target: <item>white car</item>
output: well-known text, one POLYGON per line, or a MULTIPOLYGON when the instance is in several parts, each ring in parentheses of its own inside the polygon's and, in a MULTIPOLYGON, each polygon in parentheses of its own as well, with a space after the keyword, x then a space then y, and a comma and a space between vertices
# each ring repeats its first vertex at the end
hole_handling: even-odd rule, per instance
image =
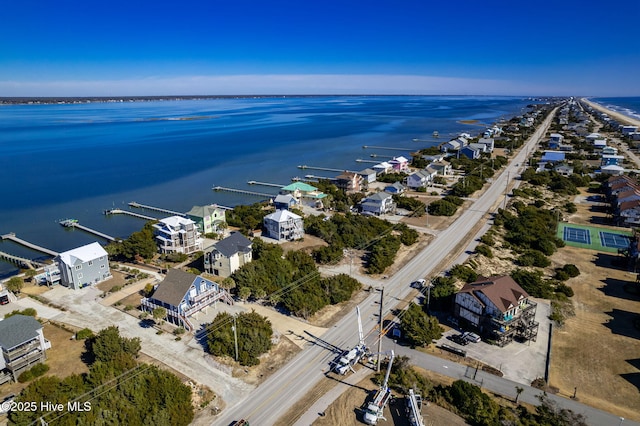
POLYGON ((465 332, 464 334, 463 332, 462 338, 474 343, 477 343, 481 341, 481 337, 476 334, 471 332, 465 332))

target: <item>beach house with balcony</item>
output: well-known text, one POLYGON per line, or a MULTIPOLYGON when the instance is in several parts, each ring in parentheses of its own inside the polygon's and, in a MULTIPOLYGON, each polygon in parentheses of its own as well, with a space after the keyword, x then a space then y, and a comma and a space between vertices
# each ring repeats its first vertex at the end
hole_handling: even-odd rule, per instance
POLYGON ((455 296, 454 309, 454 315, 467 324, 474 327, 494 342, 503 347, 517 337, 523 340, 536 340, 539 324, 535 321, 536 303, 531 300, 529 296, 510 276, 481 277, 474 282, 466 284, 455 296))
POLYGON ((173 216, 162 219, 157 223, 153 225, 154 236, 161 254, 178 253, 190 254, 202 249, 202 239, 195 222, 191 219, 180 216, 173 216))
POLYGON ((367 184, 375 182, 377 179, 377 175, 376 171, 370 168, 367 168, 357 173, 362 177, 363 181, 363 185, 367 185, 367 184))
POLYGON ((409 160, 402 156, 398 156, 400 157, 395 157, 387 162, 391 165, 394 172, 404 172, 408 171, 409 165, 409 160))
POLYGON ((422 170, 418 170, 407 177, 406 184, 408 188, 415 189, 427 187, 433 180, 434 177, 437 172, 434 170, 430 171, 426 169, 422 170))
POLYGON ((362 183, 363 179, 361 175, 357 173, 353 172, 345 171, 336 177, 335 183, 338 188, 343 190, 346 192, 359 192, 362 188, 362 183))
POLYGON ((107 280, 112 277, 109 266, 108 254, 99 243, 96 242, 60 253, 55 259, 57 267, 57 272, 53 268, 48 269, 52 280, 49 284, 54 284, 59 281, 63 285, 75 290, 107 280))
POLYGON ((194 331, 194 326, 189 318, 196 313, 219 301, 232 305, 233 300, 226 290, 222 288, 215 282, 193 274, 176 269, 169 269, 165 279, 159 283, 151 296, 141 299, 141 309, 152 314, 154 309, 161 307, 166 309, 167 314, 166 321, 177 326, 183 327, 189 331, 194 331))
POLYGON ((0 322, 0 348, 2 352, 2 357, 0 357, 0 384, 8 382, 12 380, 17 381, 20 374, 37 364, 42 363, 46 360, 46 350, 51 348, 51 343, 44 337, 42 324, 33 317, 24 315, 14 315, 1 321, 0 322))
POLYGON ((393 196, 391 194, 383 192, 377 192, 363 199, 360 204, 361 213, 367 215, 373 215, 378 216, 395 212, 396 205, 393 200, 393 196))
POLYGON ((297 205, 297 200, 290 194, 278 194, 273 200, 274 207, 278 210, 289 210, 297 205))
POLYGON ((214 204, 210 205, 202 206, 194 206, 187 214, 188 218, 195 222, 199 232, 203 234, 215 234, 222 233, 226 223, 225 214, 225 210, 214 204))
POLYGON ((263 236, 274 239, 278 241, 291 241, 300 239, 304 237, 304 231, 303 218, 287 210, 278 210, 264 217, 263 222, 265 232, 263 236))
POLYGON ((252 242, 238 232, 233 232, 226 238, 217 242, 212 246, 205 249, 203 257, 205 271, 213 275, 224 277, 228 277, 243 265, 252 261, 252 242))
POLYGON ((320 191, 315 187, 306 183, 298 181, 281 188, 280 193, 284 195, 289 194, 295 198, 298 204, 316 208, 323 208, 323 199, 325 199, 327 195, 320 191))

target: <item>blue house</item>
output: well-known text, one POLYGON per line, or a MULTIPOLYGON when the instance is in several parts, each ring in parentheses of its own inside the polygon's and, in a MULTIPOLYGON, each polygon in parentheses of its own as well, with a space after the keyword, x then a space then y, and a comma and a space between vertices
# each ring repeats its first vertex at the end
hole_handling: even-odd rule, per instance
POLYGON ((541 162, 548 162, 553 163, 564 162, 565 160, 565 152, 555 151, 544 151, 544 153, 541 159, 541 162))
POLYGON ((195 328, 189 320, 190 316, 218 301, 223 301, 232 305, 233 300, 225 289, 219 287, 217 283, 200 276, 176 269, 169 269, 165 278, 157 287, 152 295, 141 300, 141 307, 144 311, 152 313, 154 309, 161 307, 166 309, 167 314, 165 319, 172 324, 183 327, 190 332, 195 328))

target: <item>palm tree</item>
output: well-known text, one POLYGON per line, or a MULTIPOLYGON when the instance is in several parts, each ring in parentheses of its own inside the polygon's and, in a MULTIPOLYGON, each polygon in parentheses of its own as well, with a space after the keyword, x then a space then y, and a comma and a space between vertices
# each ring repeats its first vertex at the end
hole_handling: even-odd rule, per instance
POLYGON ((515 388, 516 392, 516 396, 515 403, 518 404, 519 397, 520 395, 524 390, 522 387, 516 386, 515 388))

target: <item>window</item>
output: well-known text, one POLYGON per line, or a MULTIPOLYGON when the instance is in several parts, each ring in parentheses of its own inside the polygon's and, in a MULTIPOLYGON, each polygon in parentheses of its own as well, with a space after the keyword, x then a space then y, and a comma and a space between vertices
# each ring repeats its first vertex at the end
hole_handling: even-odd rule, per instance
POLYGON ((80 270, 82 269, 82 265, 76 265, 75 268, 75 270, 80 270))
POLYGON ((105 269, 105 265, 103 264, 101 264, 100 267, 100 269, 105 269))
POLYGON ((79 280, 83 278, 83 274, 82 273, 78 273, 77 276, 77 277, 79 280))
POLYGON ((93 265, 93 261, 89 261, 88 264, 88 266, 92 266, 93 265))

